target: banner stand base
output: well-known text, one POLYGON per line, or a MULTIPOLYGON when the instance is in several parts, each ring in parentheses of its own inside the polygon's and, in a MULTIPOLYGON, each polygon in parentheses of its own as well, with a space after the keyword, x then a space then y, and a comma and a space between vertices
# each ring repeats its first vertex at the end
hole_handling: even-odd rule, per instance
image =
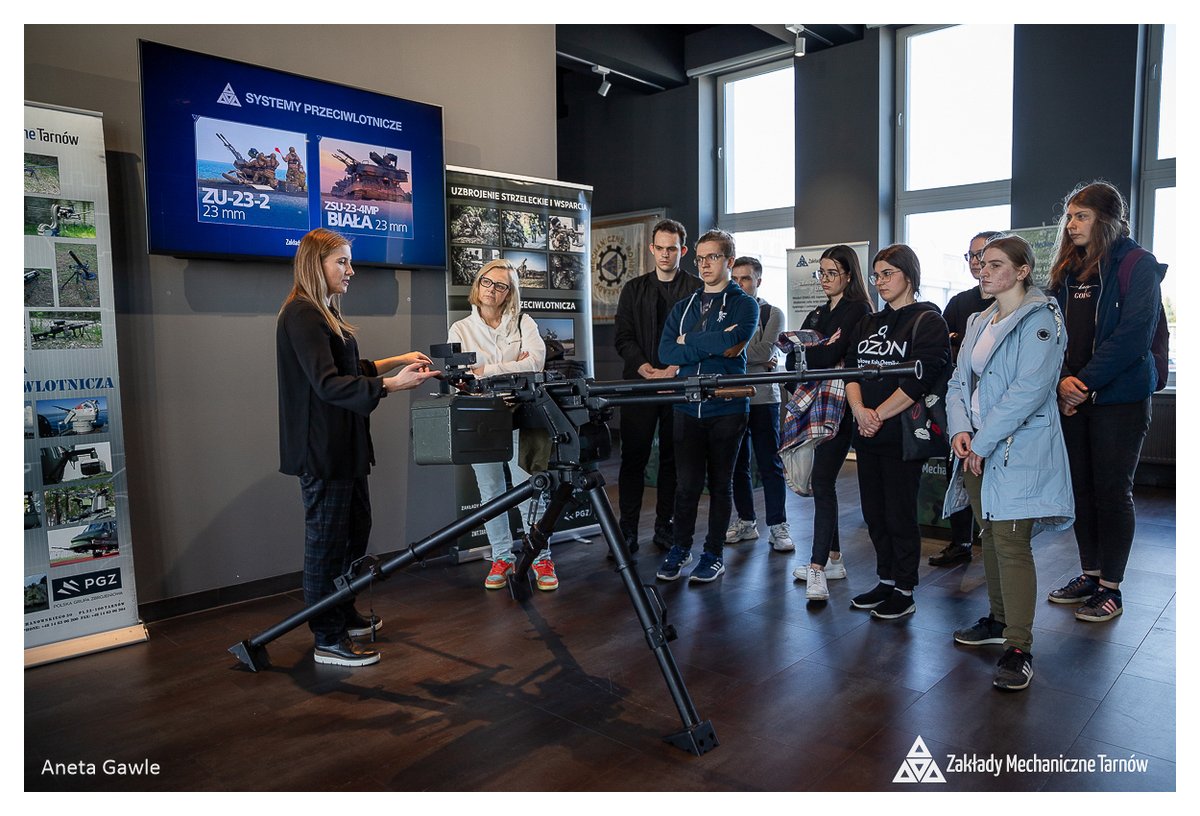
POLYGON ((59 661, 146 641, 149 636, 144 624, 140 623, 132 626, 25 649, 24 656, 26 669, 59 661))

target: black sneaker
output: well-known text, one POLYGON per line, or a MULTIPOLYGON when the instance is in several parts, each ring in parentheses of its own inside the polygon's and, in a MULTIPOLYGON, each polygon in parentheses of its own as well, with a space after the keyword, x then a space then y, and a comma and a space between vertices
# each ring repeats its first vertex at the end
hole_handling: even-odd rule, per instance
POLYGON ((1100 585, 1097 579, 1092 576, 1081 574, 1062 587, 1052 591, 1048 595, 1048 600, 1053 603, 1068 604, 1084 603, 1100 589, 1100 585))
POLYGON ((1004 632, 1005 624, 995 620, 990 613, 987 617, 980 618, 975 624, 970 627, 956 630, 953 635, 955 642, 965 645, 976 646, 994 644, 1001 644, 1005 642, 1004 632))
POLYGON ((942 550, 928 559, 929 565, 940 567, 950 566, 961 562, 965 563, 970 561, 972 557, 971 545, 951 542, 942 550))
POLYGON ((994 675, 993 684, 996 688, 1007 691, 1016 691, 1024 689, 1028 686, 1033 676, 1032 661, 1032 655, 1016 647, 1009 647, 999 661, 994 675))
POLYGON ((1120 591, 1101 586, 1074 614, 1077 619, 1090 622, 1102 622, 1110 620, 1122 613, 1122 597, 1120 591))
POLYGON ((890 596, 885 600, 872 608, 870 613, 872 617, 883 619, 895 619, 915 613, 915 600, 912 594, 906 594, 894 589, 890 596))
POLYGON ((851 601, 851 605, 856 608, 863 609, 872 609, 887 600, 895 590, 894 586, 880 583, 876 587, 869 591, 853 597, 851 601))
POLYGON ((343 637, 334 643, 326 644, 317 643, 314 648, 314 659, 315 663, 351 667, 367 666, 379 662, 381 656, 378 651, 361 646, 355 643, 348 637, 343 637))
POLYGON ((372 614, 369 618, 365 617, 356 610, 346 619, 347 633, 351 638, 367 637, 381 629, 383 621, 380 617, 372 614))

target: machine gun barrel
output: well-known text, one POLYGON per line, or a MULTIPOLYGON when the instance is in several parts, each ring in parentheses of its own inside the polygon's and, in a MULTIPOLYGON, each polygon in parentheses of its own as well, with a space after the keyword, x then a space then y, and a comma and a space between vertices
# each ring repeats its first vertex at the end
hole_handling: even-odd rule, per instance
POLYGON ((222 134, 218 133, 215 134, 222 143, 234 156, 237 162, 245 162, 244 157, 240 153, 222 134))

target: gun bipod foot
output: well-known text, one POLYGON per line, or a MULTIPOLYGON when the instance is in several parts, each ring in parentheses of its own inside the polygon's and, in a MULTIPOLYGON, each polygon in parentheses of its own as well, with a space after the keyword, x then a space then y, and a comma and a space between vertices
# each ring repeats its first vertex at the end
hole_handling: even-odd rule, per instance
POLYGON ((248 640, 243 640, 228 649, 241 663, 252 671, 256 672, 270 667, 270 660, 265 646, 255 645, 248 640))

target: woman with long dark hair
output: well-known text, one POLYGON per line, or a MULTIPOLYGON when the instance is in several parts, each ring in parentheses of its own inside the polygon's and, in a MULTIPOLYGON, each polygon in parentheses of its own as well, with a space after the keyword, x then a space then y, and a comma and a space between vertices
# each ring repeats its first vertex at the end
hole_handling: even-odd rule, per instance
POLYGON ((1151 349, 1161 310, 1160 283, 1167 269, 1131 239, 1127 204, 1119 191, 1108 182, 1098 181, 1077 188, 1067 197, 1048 288, 1064 311, 1069 340, 1057 392, 1068 453, 1076 508, 1074 529, 1083 573, 1049 594, 1051 603, 1082 604, 1074 616, 1090 623, 1110 620, 1122 612, 1121 582, 1131 549, 1135 528, 1133 477, 1151 417, 1151 396, 1157 387, 1157 369, 1151 349))
POLYGON ((854 608, 870 609, 873 618, 894 619, 916 612, 912 589, 917 585, 921 540, 917 516, 917 499, 923 461, 904 459, 900 415, 929 394, 949 361, 948 329, 936 305, 916 300, 920 285, 920 262, 911 248, 898 243, 880 250, 873 259, 874 283, 885 305, 882 310, 864 317, 852 333, 844 361, 846 366, 879 365, 885 368, 915 361, 922 362, 921 378, 885 374, 873 380, 846 383, 846 398, 855 420, 854 444, 862 510, 877 557, 878 586, 851 599, 854 608))
MULTIPOLYGON (((837 421, 837 432, 816 446, 813 456, 812 491, 814 502, 814 521, 810 561, 793 570, 793 577, 807 583, 806 598, 813 601, 828 600, 827 580, 845 578, 847 574, 840 550, 836 480, 850 447, 853 428, 852 413, 843 409, 843 413, 837 421)), ((807 347, 804 355, 810 368, 831 368, 841 364, 853 329, 873 309, 863 281, 857 254, 847 245, 837 245, 824 250, 815 274, 827 299, 826 303, 812 310, 803 321, 802 328, 818 331, 825 339, 822 344, 807 347)), ((787 369, 795 370, 794 352, 787 357, 787 369)))
POLYGON ((1032 246, 1018 236, 1000 236, 990 241, 982 252, 980 291, 995 302, 966 320, 955 370, 947 392, 947 415, 955 460, 942 514, 949 516, 965 507, 973 512, 980 530, 990 614, 953 634, 956 642, 966 645, 1004 644, 1007 648, 997 665, 993 686, 1013 692, 1027 687, 1033 675, 1031 651, 1037 583, 1031 540, 1040 530, 1064 530, 1071 524, 1074 506, 1068 473, 1066 452, 1056 404, 1056 388, 1067 339, 1058 305, 1031 283, 1035 261, 1032 246))
MULTIPOLYGON (((436 374, 428 357, 416 351, 375 361, 360 359, 354 328, 341 316, 340 303, 354 275, 349 240, 335 232, 317 228, 302 238, 294 259, 294 283, 278 314, 276 335, 279 406, 281 472, 299 477, 305 513, 304 601, 310 606, 335 591, 334 580, 365 554, 372 523, 367 477, 374 459, 369 426, 369 415, 390 392, 414 388, 436 374)), ((313 618, 309 623, 315 639, 314 662, 346 666, 361 666, 379 662, 379 652, 355 644, 351 638, 368 636, 383 624, 377 616, 367 618, 356 611, 352 600, 313 618)))

